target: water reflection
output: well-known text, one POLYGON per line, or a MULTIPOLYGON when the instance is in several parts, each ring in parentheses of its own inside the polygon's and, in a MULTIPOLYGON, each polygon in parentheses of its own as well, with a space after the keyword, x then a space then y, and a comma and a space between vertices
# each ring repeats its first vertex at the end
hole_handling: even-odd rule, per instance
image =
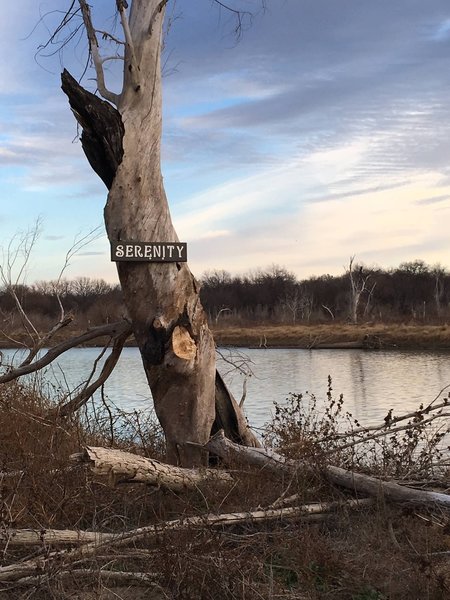
MULTIPOLYGON (((443 352, 414 352, 346 350, 249 349, 241 350, 252 362, 251 366, 254 374, 248 381, 245 408, 250 422, 259 427, 270 419, 274 401, 282 404, 290 393, 312 392, 320 401, 326 398, 328 375, 332 377, 334 395, 344 394, 345 406, 362 424, 373 424, 382 420, 391 407, 396 415, 415 408, 422 402, 427 403, 433 399, 443 387, 450 383, 450 373, 448 369, 450 354, 443 352)), ((125 348, 117 367, 105 386, 106 395, 119 407, 130 410, 148 408, 151 404, 151 398, 141 364, 139 353, 136 348, 125 348)), ((99 350, 91 347, 70 350, 58 360, 58 365, 48 370, 46 376, 55 385, 75 387, 88 375, 99 350)), ((232 391, 237 398, 241 398, 243 377, 236 373, 227 377, 232 391)), ((222 372, 229 371, 229 365, 219 360, 219 368, 222 372)), ((4 351, 5 361, 13 355, 14 351, 4 351)))
MULTIPOLYGON (((253 421, 259 424, 266 421, 273 401, 282 402, 290 392, 312 392, 320 399, 326 399, 328 375, 332 377, 334 395, 344 394, 345 406, 361 423, 370 424, 381 421, 391 407, 396 415, 415 408, 422 402, 427 403, 433 399, 443 387, 450 383, 450 374, 447 367, 450 355, 444 352, 418 352, 342 350, 246 350, 247 355, 254 361, 255 377, 249 381, 246 408, 253 421)), ((231 386, 235 394, 239 392, 239 385, 233 381, 231 386)))

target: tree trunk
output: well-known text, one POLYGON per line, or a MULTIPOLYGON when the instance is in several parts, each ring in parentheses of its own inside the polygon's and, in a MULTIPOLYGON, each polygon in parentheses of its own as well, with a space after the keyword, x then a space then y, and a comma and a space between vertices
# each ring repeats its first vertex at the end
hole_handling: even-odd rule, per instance
MULTIPOLYGON (((130 41, 126 43, 123 92, 117 98, 118 112, 109 104, 83 89, 65 70, 62 76, 63 87, 76 118, 83 129, 82 145, 90 164, 109 189, 105 213, 105 224, 110 242, 177 242, 178 238, 173 226, 163 184, 160 165, 161 123, 161 71, 160 67, 161 33, 165 5, 155 0, 132 2, 129 23, 130 41)), ((199 286, 185 263, 127 262, 116 263, 125 303, 154 401, 155 409, 166 436, 168 462, 185 466, 200 464, 206 455, 198 447, 185 445, 186 440, 204 444, 208 441, 215 418, 215 346, 199 297, 199 286)), ((230 411, 236 416, 229 428, 232 439, 257 446, 256 438, 249 432, 245 422, 229 397, 230 411)))

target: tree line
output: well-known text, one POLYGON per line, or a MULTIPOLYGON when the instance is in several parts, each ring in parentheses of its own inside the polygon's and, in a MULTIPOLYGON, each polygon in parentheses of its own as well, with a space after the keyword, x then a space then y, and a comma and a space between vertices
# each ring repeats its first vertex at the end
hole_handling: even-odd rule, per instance
MULTIPOLYGON (((303 323, 372 321, 381 322, 441 322, 450 317, 450 272, 442 266, 431 266, 420 260, 402 263, 396 268, 386 269, 356 264, 351 260, 341 276, 323 275, 300 280, 287 269, 276 265, 242 275, 233 275, 223 270, 207 271, 201 278, 201 299, 212 324, 279 323, 303 323)), ((75 314, 78 326, 85 327, 112 322, 121 318, 126 314, 119 285, 85 277, 79 277, 73 280, 40 281, 30 285, 15 286, 14 290, 27 314, 43 328, 48 328, 58 318, 60 300, 66 311, 75 314)), ((10 331, 20 326, 20 315, 16 310, 16 302, 8 289, 4 287, 0 292, 0 307, 3 329, 10 331)))
POLYGON ((293 273, 282 267, 276 266, 241 276, 233 276, 225 271, 213 271, 203 275, 202 298, 211 320, 222 321, 234 319, 295 323, 342 321, 375 321, 380 322, 403 321, 432 322, 448 318, 450 303, 450 272, 440 265, 431 266, 420 260, 402 263, 396 268, 386 269, 357 264, 352 257, 343 273, 337 276, 327 274, 298 281, 293 273))

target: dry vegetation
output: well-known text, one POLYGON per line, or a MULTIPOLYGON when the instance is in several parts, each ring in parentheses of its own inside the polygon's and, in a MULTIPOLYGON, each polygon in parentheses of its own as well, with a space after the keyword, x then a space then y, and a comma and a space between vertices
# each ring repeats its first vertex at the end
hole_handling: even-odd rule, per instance
POLYGON ((329 324, 293 325, 259 325, 245 326, 213 327, 215 339, 218 345, 226 346, 249 347, 315 348, 336 346, 345 348, 348 343, 355 343, 355 347, 365 347, 369 349, 384 349, 388 350, 399 349, 450 349, 450 328, 447 324, 437 325, 393 324, 375 324, 367 323, 359 325, 336 323, 329 324))
POLYGON ((315 467, 296 476, 278 476, 237 463, 232 469, 235 485, 226 489, 209 484, 199 489, 179 493, 142 485, 112 485, 83 467, 71 467, 70 455, 86 445, 112 446, 160 458, 163 450, 160 432, 151 419, 145 420, 140 415, 88 410, 85 414, 59 423, 47 418, 49 403, 37 393, 14 382, 0 386, 0 474, 1 494, 0 498, 2 567, 36 557, 36 572, 16 581, 0 581, 0 599, 90 598, 257 599, 278 598, 372 600, 415 598, 437 600, 450 595, 450 521, 443 509, 435 510, 388 505, 381 497, 357 510, 345 506, 324 514, 257 522, 248 517, 243 523, 230 526, 187 525, 172 531, 164 523, 193 516, 229 513, 289 504, 293 495, 297 504, 346 500, 350 495, 329 484, 321 474, 321 465, 332 453, 334 464, 352 464, 353 468, 404 478, 433 477, 435 487, 443 484, 433 470, 433 463, 442 460, 429 428, 419 429, 413 437, 403 432, 378 441, 374 440, 343 451, 339 450, 339 424, 350 420, 341 398, 333 399, 330 382, 327 411, 319 415, 313 398, 292 397, 286 405, 277 407, 275 419, 268 429, 266 443, 294 458, 300 456, 315 467), (163 527, 124 545, 99 548, 93 555, 78 554, 76 549, 55 559, 51 545, 44 540, 33 547, 17 546, 10 535, 11 529, 31 528, 44 533, 48 528, 119 532, 153 524, 163 527), (417 469, 411 471, 412 457, 425 448, 430 461, 417 462, 417 469))

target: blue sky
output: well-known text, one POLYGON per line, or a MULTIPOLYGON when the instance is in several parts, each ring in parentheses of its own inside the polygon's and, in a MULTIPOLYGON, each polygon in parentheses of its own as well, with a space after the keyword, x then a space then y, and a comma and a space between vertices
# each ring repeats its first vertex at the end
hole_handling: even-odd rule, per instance
MULTIPOLYGON (((450 6, 443 0, 267 0, 267 10, 258 14, 237 45, 231 33, 232 22, 208 0, 179 0, 175 6, 169 3, 169 13, 176 16, 167 41, 164 95, 163 175, 179 238, 187 242, 191 268, 196 275, 217 268, 239 273, 276 263, 287 267, 300 277, 341 272, 352 254, 369 265, 393 266, 417 258, 450 266, 450 6)), ((100 224, 107 192, 89 166, 76 139, 77 129, 58 81, 62 63, 75 75, 81 74, 87 46, 84 37, 60 56, 34 58, 38 45, 45 41, 57 15, 52 14, 39 23, 40 15, 65 6, 65 0, 23 0, 9 5, 0 26, 0 50, 4 58, 0 71, 0 226, 4 242, 42 217, 42 232, 27 273, 27 281, 56 278, 74 239, 100 224)), ((110 263, 107 239, 103 236, 73 258, 66 277, 88 276, 116 280, 114 265, 110 263)), ((92 0, 98 22, 107 23, 113 12, 114 0, 92 0)), ((258 0, 236 0, 233 4, 255 8, 258 0)))

